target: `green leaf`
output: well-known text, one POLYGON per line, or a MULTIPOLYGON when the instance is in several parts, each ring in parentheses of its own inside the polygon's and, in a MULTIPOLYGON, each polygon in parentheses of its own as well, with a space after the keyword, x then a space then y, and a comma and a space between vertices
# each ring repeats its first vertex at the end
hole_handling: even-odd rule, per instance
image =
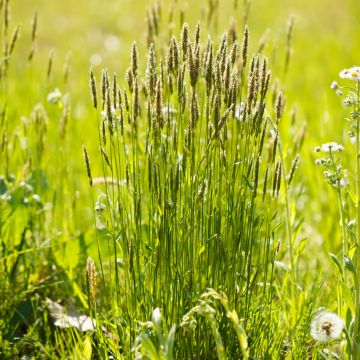
POLYGON ((353 273, 354 275, 356 274, 356 270, 352 261, 351 258, 346 255, 344 255, 344 259, 346 267, 346 269, 353 273))
POLYGON ((176 328, 176 324, 174 324, 170 330, 167 337, 165 346, 166 350, 166 355, 168 360, 172 360, 173 358, 173 351, 175 338, 176 328))
POLYGON ((329 253, 329 254, 331 258, 335 264, 338 270, 340 275, 343 276, 342 266, 341 265, 336 255, 332 253, 329 253))
POLYGON ((84 339, 83 345, 84 349, 83 354, 83 359, 86 360, 91 360, 92 356, 92 347, 91 340, 89 336, 85 336, 87 337, 84 339))

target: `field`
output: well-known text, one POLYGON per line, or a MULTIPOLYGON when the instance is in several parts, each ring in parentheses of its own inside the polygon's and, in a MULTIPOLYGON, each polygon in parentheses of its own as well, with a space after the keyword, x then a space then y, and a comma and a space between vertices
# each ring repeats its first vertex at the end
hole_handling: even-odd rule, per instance
POLYGON ((360 6, 357 1, 208 0, 204 2, 107 0, 50 1, 40 0, 0 0, 0 359, 360 359, 360 71, 358 53, 360 6))

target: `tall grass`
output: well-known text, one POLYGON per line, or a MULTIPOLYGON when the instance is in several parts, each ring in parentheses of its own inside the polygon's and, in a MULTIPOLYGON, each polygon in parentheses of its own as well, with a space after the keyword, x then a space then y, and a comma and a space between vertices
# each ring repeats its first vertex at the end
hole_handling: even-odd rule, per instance
POLYGON ((284 153, 279 126, 283 113, 283 97, 280 91, 269 95, 270 75, 266 58, 260 55, 248 56, 249 30, 245 27, 241 45, 226 33, 215 43, 209 36, 206 43, 201 43, 200 24, 190 37, 188 24, 184 24, 179 39, 173 36, 165 49, 158 42, 151 43, 145 75, 140 76, 137 47, 133 44, 130 66, 126 73, 125 87, 103 70, 99 87, 91 71, 90 87, 99 130, 99 146, 103 167, 101 180, 92 178, 87 160, 88 176, 96 199, 95 213, 99 239, 99 262, 111 262, 105 272, 102 266, 102 277, 109 296, 104 306, 128 326, 117 328, 119 337, 125 342, 124 355, 129 356, 135 340, 141 338, 142 347, 135 347, 139 352, 157 338, 148 334, 145 341, 136 319, 148 319, 155 308, 160 309, 163 320, 169 328, 174 324, 178 325, 175 337, 175 358, 211 357, 215 346, 219 358, 232 357, 250 353, 256 356, 274 356, 282 351, 281 323, 272 323, 273 313, 285 311, 285 305, 275 301, 279 291, 291 292, 292 300, 289 325, 294 326, 297 319, 296 290, 297 275, 293 233, 287 193, 298 162, 296 154, 284 153), (228 314, 217 307, 210 310, 193 310, 203 306, 202 295, 209 287, 225 295, 228 314), (276 276, 280 251, 289 255, 291 265, 282 290, 277 288, 276 276), (202 319, 188 321, 196 314, 205 315, 202 319), (202 336, 208 327, 212 334, 212 338, 202 336), (237 319, 234 331, 231 321, 230 313, 237 319), (236 336, 236 329, 240 329, 241 340, 236 336))
MULTIPOLYGON (((146 16, 146 51, 138 34, 134 33, 128 69, 114 74, 106 69, 92 68, 88 80, 80 75, 83 64, 70 73, 70 55, 59 65, 58 52, 51 50, 39 69, 39 26, 42 20, 35 12, 22 27, 13 24, 8 0, 0 1, 1 16, 0 115, 0 356, 6 359, 32 355, 36 358, 165 359, 253 359, 290 359, 321 358, 330 354, 343 356, 342 343, 318 344, 310 339, 310 324, 319 305, 334 307, 336 295, 341 304, 346 295, 330 284, 304 252, 313 234, 307 223, 303 195, 314 190, 297 174, 305 133, 305 125, 299 123, 287 95, 292 77, 294 18, 284 25, 285 48, 269 41, 268 33, 258 42, 250 25, 250 2, 231 2, 242 20, 231 19, 227 31, 222 33, 221 9, 217 0, 208 2, 197 26, 180 5, 171 4, 167 21, 160 3, 150 7, 146 16), (78 94, 90 80, 90 97, 85 108, 78 94), (16 53, 23 28, 27 38, 26 49, 16 53)), ((82 55, 73 52, 74 64, 82 55)))

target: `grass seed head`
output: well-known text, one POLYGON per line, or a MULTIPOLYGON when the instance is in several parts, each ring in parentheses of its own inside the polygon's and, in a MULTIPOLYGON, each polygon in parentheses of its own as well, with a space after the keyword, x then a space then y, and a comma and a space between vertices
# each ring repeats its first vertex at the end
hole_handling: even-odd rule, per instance
POLYGON ((198 46, 200 43, 200 23, 197 23, 196 27, 195 36, 195 46, 198 46))
POLYGON ((182 27, 181 34, 181 43, 182 51, 183 61, 185 61, 187 57, 188 48, 189 44, 189 33, 188 24, 186 23, 184 23, 182 27))
POLYGON ((236 41, 238 36, 237 35, 237 25, 236 20, 232 17, 230 20, 228 33, 229 37, 228 35, 229 40, 229 44, 234 44, 236 41))
POLYGON ((134 91, 132 102, 132 110, 133 124, 135 131, 136 133, 137 131, 137 118, 140 112, 139 97, 139 93, 138 82, 137 78, 135 78, 134 91))
POLYGON ((238 42, 236 40, 233 42, 233 46, 232 46, 230 54, 231 64, 234 66, 237 61, 238 57, 238 42))
POLYGON ((245 68, 247 63, 248 49, 249 34, 248 27, 249 26, 245 25, 243 37, 242 48, 242 64, 243 68, 245 68))
POLYGON ((55 53, 54 49, 50 50, 48 62, 47 73, 47 81, 49 81, 52 71, 53 64, 55 53))
POLYGON ((278 122, 280 118, 281 118, 283 110, 283 97, 281 92, 280 91, 277 97, 275 105, 276 115, 276 119, 278 122))
POLYGON ((93 182, 92 181, 91 169, 90 165, 90 161, 87 150, 86 149, 84 145, 83 146, 83 152, 86 168, 90 186, 92 186, 93 182))
POLYGON ((198 77, 200 70, 200 50, 199 45, 196 45, 193 52, 191 45, 189 43, 188 55, 189 53, 189 60, 188 58, 189 64, 190 81, 192 89, 195 89, 198 77))
POLYGON ((105 109, 106 101, 106 94, 108 90, 109 85, 108 84, 108 75, 106 70, 102 70, 101 85, 102 104, 102 109, 105 109))
POLYGON ((19 37, 20 33, 21 26, 19 24, 14 31, 10 42, 9 53, 9 55, 11 55, 14 49, 16 43, 19 37))
POLYGON ((137 77, 138 63, 138 53, 137 49, 136 42, 133 42, 132 47, 131 65, 131 68, 134 79, 135 78, 137 77))
POLYGON ((113 78, 112 93, 114 108, 117 108, 118 105, 117 102, 118 89, 117 82, 117 77, 116 73, 114 73, 113 78))
POLYGON ((89 294, 94 304, 96 301, 96 296, 97 280, 96 269, 94 261, 91 257, 88 257, 86 266, 87 282, 88 282, 89 294))
POLYGON ((295 159, 292 161, 292 165, 291 167, 289 176, 288 181, 288 185, 290 185, 294 175, 295 171, 297 168, 299 160, 299 155, 297 155, 295 159))
POLYGON ((125 74, 125 78, 129 88, 131 94, 134 90, 133 85, 134 87, 134 77, 133 72, 131 67, 129 68, 128 68, 125 74))
POLYGON ((152 97, 153 97, 155 93, 156 84, 157 80, 156 59, 156 57, 153 43, 151 43, 148 57, 148 61, 146 71, 146 77, 147 91, 151 98, 152 97))
POLYGON ((65 61, 63 67, 63 78, 65 85, 68 82, 69 76, 71 69, 71 62, 72 56, 71 52, 69 52, 66 54, 65 61))

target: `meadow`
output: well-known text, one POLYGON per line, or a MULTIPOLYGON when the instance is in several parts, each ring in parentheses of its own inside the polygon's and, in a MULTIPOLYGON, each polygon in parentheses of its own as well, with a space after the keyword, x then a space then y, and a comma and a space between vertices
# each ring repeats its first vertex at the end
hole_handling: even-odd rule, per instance
POLYGON ((360 6, 356 0, 335 1, 209 0, 202 2, 119 0, 88 1, 0 0, 0 359, 360 359, 360 74, 358 49, 360 6))

